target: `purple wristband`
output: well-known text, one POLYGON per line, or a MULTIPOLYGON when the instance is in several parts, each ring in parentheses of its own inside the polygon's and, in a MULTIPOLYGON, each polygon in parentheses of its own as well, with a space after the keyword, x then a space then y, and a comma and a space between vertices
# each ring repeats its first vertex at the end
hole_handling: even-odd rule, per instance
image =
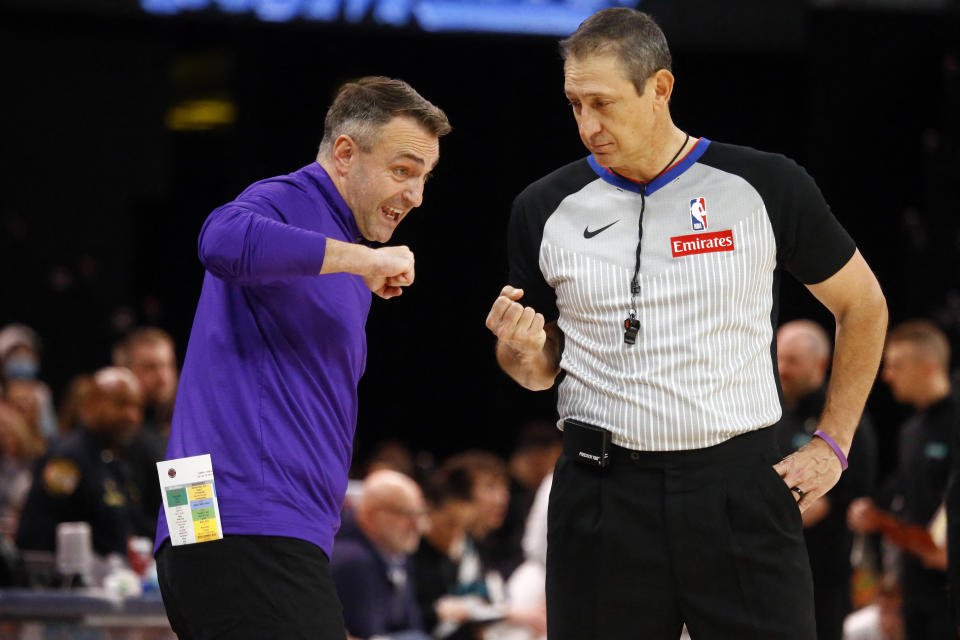
POLYGON ((835 453, 841 464, 842 470, 846 470, 848 467, 848 461, 842 450, 830 436, 824 432, 818 429, 813 435, 813 437, 818 437, 828 444, 835 453))

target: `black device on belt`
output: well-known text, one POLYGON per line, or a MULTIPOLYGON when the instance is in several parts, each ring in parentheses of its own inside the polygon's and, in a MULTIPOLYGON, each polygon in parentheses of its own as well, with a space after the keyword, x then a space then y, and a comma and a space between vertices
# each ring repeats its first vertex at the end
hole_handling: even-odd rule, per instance
POLYGON ((593 467, 604 468, 609 465, 611 445, 611 431, 570 418, 564 420, 563 452, 569 457, 581 463, 593 467))

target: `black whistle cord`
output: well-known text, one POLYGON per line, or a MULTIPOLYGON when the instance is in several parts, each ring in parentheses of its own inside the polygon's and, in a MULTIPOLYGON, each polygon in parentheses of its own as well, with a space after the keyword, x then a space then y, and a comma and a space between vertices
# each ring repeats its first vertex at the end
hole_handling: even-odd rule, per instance
POLYGON ((640 188, 641 206, 638 225, 638 241, 635 254, 635 267, 631 283, 631 306, 625 326, 627 333, 624 340, 629 344, 633 344, 633 340, 629 340, 631 331, 634 340, 639 329, 639 323, 635 321, 637 316, 636 299, 640 292, 639 277, 643 228, 642 224, 645 210, 645 200, 647 185, 651 183, 657 179, 670 168, 680 155, 690 139, 689 134, 685 134, 685 138, 681 146, 660 172, 640 188))

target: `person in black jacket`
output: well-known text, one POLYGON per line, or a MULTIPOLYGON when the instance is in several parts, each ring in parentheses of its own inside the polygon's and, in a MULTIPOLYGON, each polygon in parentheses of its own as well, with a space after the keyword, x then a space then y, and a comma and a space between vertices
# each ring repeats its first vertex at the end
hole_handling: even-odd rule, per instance
MULTIPOLYGON (((466 622, 470 616, 465 603, 457 599, 460 574, 460 565, 467 542, 467 529, 476 516, 476 506, 472 498, 470 478, 464 473, 450 475, 441 469, 431 476, 425 486, 429 526, 413 558, 417 595, 426 631, 433 632, 442 624, 455 627, 466 622)), ((455 638, 467 638, 471 635, 465 630, 450 637, 455 638)))
MULTIPOLYGON (((894 514, 906 523, 929 528, 945 500, 948 474, 953 456, 951 449, 960 403, 951 390, 949 375, 949 344, 943 332, 929 321, 915 320, 900 324, 890 331, 884 353, 883 378, 897 401, 913 406, 916 411, 903 425, 900 432, 896 495, 891 504, 894 514)), ((942 640, 955 634, 947 593, 946 555, 943 549, 905 549, 900 558, 900 576, 903 595, 903 613, 908 640, 942 640)), ((869 532, 877 528, 877 515, 872 502, 865 498, 852 503, 848 516, 849 525, 857 531, 869 532)))
MULTIPOLYGON (((850 594, 852 534, 846 524, 846 513, 850 503, 856 498, 869 495, 875 482, 877 446, 875 432, 868 416, 864 415, 855 433, 849 456, 850 466, 830 492, 818 499, 802 515, 804 535, 814 581, 814 600, 818 640, 840 640, 843 633, 843 621, 851 609, 850 594)), ((781 452, 786 455, 807 444, 816 428, 826 402, 826 382, 831 353, 830 339, 821 326, 809 320, 795 320, 781 326, 777 334, 778 367, 784 403, 783 417, 776 426, 781 452)))
POLYGON ((396 471, 380 470, 369 475, 364 481, 362 494, 354 511, 352 527, 346 522, 337 535, 331 561, 331 570, 343 608, 346 629, 351 636, 362 639, 402 637, 406 640, 426 640, 430 637, 422 632, 422 623, 410 569, 410 556, 417 548, 426 523, 426 512, 421 489, 412 479, 396 471))
POLYGON ((166 450, 178 380, 175 345, 171 336, 163 330, 151 327, 142 327, 134 331, 113 349, 114 365, 129 368, 138 379, 144 396, 144 417, 142 426, 123 451, 123 456, 129 463, 134 483, 145 520, 151 524, 151 531, 155 531, 157 519, 162 505, 161 494, 155 463, 166 459, 166 450))
MULTIPOLYGON (((960 456, 954 454, 952 461, 948 482, 946 499, 947 521, 948 592, 951 611, 953 617, 953 627, 956 632, 954 636, 960 638, 960 456)), ((956 414, 953 425, 953 451, 960 451, 960 414, 956 414)))
POLYGON ((34 474, 33 482, 22 513, 16 538, 18 549, 25 550, 55 551, 57 524, 64 522, 87 522, 91 525, 93 550, 102 557, 113 553, 126 554, 128 537, 134 534, 149 535, 149 531, 140 519, 140 511, 130 498, 131 476, 119 456, 122 447, 138 429, 142 421, 142 395, 136 377, 126 368, 112 367, 99 371, 94 377, 94 386, 83 407, 83 425, 52 445, 47 455, 38 461, 34 474))

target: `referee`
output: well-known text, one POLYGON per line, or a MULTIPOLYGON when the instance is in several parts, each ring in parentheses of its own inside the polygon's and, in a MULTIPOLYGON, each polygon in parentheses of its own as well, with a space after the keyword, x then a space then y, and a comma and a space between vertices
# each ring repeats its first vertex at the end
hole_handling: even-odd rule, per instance
POLYGON ((549 389, 559 378, 558 409, 564 434, 564 452, 556 466, 548 516, 547 603, 550 640, 676 640, 685 622, 694 640, 812 640, 816 637, 810 568, 803 540, 801 512, 837 482, 879 362, 886 323, 885 300, 874 275, 804 169, 782 156, 694 137, 674 125, 668 107, 674 84, 667 40, 649 16, 625 7, 599 11, 560 45, 565 64, 565 92, 589 155, 533 183, 515 199, 509 227, 510 282, 493 304, 485 324, 496 334, 498 364, 519 383, 532 390, 549 389), (836 348, 827 402, 811 443, 781 461, 772 428, 781 415, 774 343, 779 281, 784 270, 798 279, 836 316, 836 348))

